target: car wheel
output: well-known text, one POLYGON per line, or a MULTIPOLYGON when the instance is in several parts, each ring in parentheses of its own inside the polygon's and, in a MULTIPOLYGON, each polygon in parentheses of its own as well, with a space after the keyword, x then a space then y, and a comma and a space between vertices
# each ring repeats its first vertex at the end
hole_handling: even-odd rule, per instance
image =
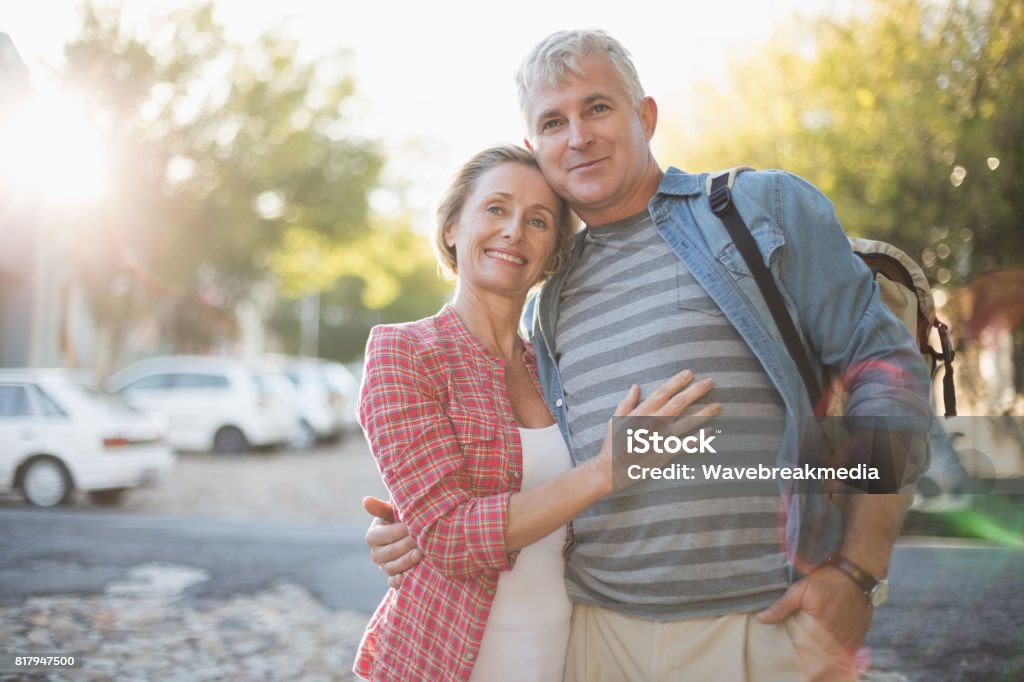
POLYGON ((249 445, 245 436, 238 428, 231 426, 225 426, 218 430, 215 436, 214 441, 213 448, 215 452, 223 454, 234 454, 242 452, 248 449, 249 445))
POLYGON ((71 479, 64 465, 58 460, 52 457, 45 456, 32 459, 26 464, 21 477, 21 490, 26 501, 35 506, 47 508, 61 505, 68 501, 72 491, 72 484, 71 479))
POLYGON ((291 449, 298 450, 304 450, 312 448, 316 445, 318 436, 315 430, 309 422, 303 419, 299 423, 298 427, 295 432, 289 439, 288 444, 291 449))
POLYGON ((119 504, 123 501, 127 488, 113 488, 109 489, 96 490, 88 492, 88 496, 91 502, 99 506, 113 506, 119 504))

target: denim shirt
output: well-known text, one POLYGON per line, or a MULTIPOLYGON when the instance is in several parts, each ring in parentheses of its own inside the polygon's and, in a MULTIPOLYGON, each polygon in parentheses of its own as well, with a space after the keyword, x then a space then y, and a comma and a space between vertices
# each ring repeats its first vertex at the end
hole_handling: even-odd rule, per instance
MULTIPOLYGON (((811 358, 843 378, 848 397, 846 415, 908 418, 911 432, 926 433, 931 420, 928 372, 910 333, 884 304, 869 269, 853 254, 830 201, 817 189, 799 177, 780 171, 755 171, 738 174, 732 196, 771 271, 811 358)), ((803 442, 800 432, 813 412, 806 388, 746 264, 719 219, 711 211, 705 189, 708 174, 691 174, 669 167, 648 207, 659 234, 749 345, 783 399, 788 420, 776 462, 781 466, 796 466, 803 442)), ((785 549, 791 563, 818 565, 836 550, 842 538, 842 517, 824 495, 784 495, 787 506, 785 549)), ((572 267, 572 263, 549 280, 527 310, 527 322, 537 357, 539 378, 548 404, 567 442, 571 443, 564 394, 555 359, 554 336, 561 291, 572 267)), ((918 450, 917 472, 927 468, 927 448, 918 450)), ((583 252, 584 233, 579 234, 574 248, 573 261, 583 252)))

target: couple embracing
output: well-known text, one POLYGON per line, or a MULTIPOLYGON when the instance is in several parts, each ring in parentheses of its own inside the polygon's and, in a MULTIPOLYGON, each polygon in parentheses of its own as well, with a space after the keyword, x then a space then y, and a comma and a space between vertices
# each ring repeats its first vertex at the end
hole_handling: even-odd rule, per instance
MULTIPOLYGON (((623 46, 602 31, 562 31, 545 38, 526 58, 516 77, 527 147, 501 146, 479 152, 456 173, 439 206, 435 240, 440 262, 458 278, 455 296, 435 317, 373 329, 368 344, 359 415, 392 502, 368 501, 368 509, 379 517, 366 536, 374 558, 389 574, 390 589, 367 627, 354 671, 369 680, 739 680, 855 680, 854 654, 866 636, 907 502, 907 495, 858 495, 823 511, 793 495, 721 498, 710 486, 677 486, 672 494, 646 495, 612 485, 611 416, 775 417, 789 425, 813 412, 795 366, 774 334, 706 237, 721 225, 708 207, 704 176, 660 167, 649 148, 659 115, 623 46), (810 508, 836 516, 828 533, 803 538, 810 508), (523 306, 538 284, 543 284, 528 314, 529 339, 518 335, 523 306)), ((799 177, 775 171, 746 173, 738 177, 733 194, 795 315, 799 330, 821 364, 848 376, 851 414, 929 416, 928 374, 908 332, 882 303, 870 273, 851 253, 829 200, 799 177)), ((751 465, 773 465, 795 448, 793 427, 742 454, 751 465)))

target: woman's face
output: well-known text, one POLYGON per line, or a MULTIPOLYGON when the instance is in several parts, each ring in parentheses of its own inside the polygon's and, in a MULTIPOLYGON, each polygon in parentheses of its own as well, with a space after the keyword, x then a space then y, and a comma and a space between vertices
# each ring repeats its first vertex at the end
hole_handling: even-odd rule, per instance
POLYGON ((558 227, 556 222, 562 202, 550 188, 538 170, 515 162, 506 162, 487 171, 480 176, 467 198, 457 221, 444 229, 445 242, 455 248, 460 287, 523 298, 547 271, 556 247, 558 227))

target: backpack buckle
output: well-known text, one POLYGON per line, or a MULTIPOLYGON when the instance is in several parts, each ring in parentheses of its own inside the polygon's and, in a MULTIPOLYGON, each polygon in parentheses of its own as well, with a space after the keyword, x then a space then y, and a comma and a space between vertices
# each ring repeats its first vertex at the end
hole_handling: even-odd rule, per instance
POLYGON ((732 204, 731 192, 727 184, 724 183, 720 186, 713 189, 709 195, 709 199, 711 210, 716 216, 720 217, 728 211, 732 204))

